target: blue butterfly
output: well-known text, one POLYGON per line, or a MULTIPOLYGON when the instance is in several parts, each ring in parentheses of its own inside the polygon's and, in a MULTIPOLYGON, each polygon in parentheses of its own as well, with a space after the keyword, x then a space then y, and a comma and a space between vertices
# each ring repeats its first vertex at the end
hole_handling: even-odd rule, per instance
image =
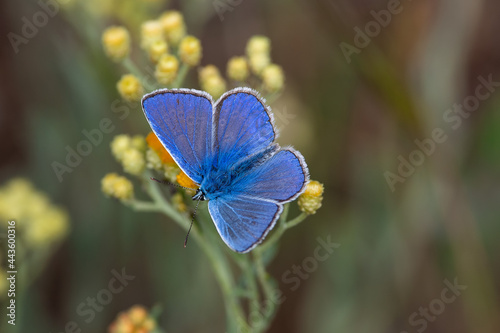
POLYGON ((248 88, 237 88, 227 92, 215 103, 210 95, 202 91, 186 89, 160 89, 144 96, 142 100, 142 108, 153 131, 178 165, 199 187, 192 199, 197 200, 209 200, 208 208, 217 230, 225 243, 234 251, 244 253, 251 250, 262 241, 275 224, 283 209, 283 204, 296 199, 304 190, 309 179, 309 173, 303 157, 299 152, 291 148, 282 148, 274 142, 277 135, 272 113, 257 92, 248 88))

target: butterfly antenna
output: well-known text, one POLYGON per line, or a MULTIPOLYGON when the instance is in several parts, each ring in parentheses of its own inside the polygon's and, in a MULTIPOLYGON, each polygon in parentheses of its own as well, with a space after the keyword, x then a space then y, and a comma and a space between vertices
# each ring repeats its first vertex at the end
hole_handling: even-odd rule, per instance
POLYGON ((192 188, 185 187, 180 185, 169 182, 164 180, 160 180, 153 177, 149 178, 161 184, 168 185, 185 189, 192 190, 192 188))
POLYGON ((184 248, 186 248, 188 240, 189 235, 193 225, 196 214, 200 201, 201 200, 197 200, 197 204, 196 204, 194 212, 189 229, 188 230, 184 243, 184 248))

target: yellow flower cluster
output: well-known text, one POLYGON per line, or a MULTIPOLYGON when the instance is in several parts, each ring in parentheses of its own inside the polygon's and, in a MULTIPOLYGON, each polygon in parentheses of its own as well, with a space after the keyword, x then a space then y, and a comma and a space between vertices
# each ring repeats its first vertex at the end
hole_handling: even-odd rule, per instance
POLYGON ((226 83, 224 79, 221 75, 218 69, 213 65, 209 65, 202 67, 199 71, 199 80, 201 88, 205 91, 212 95, 214 99, 218 99, 226 90, 226 83))
MULTIPOLYGON (((200 40, 193 36, 186 35, 186 28, 182 14, 176 11, 167 11, 155 19, 146 21, 141 24, 140 43, 141 48, 148 54, 150 61, 156 65, 154 74, 157 81, 161 86, 168 86, 176 83, 178 76, 184 77, 188 68, 199 65, 202 57, 202 49, 200 40)), ((112 59, 119 62, 124 60, 130 55, 130 35, 126 28, 114 26, 105 30, 102 36, 102 41, 105 52, 112 59)), ((142 87, 140 78, 128 74, 121 79, 117 86, 121 97, 129 101, 138 101, 144 92, 142 87)), ((128 69, 135 73, 132 61, 128 59, 123 63, 128 69)))
POLYGON ((112 324, 109 326, 108 331, 110 333, 149 333, 154 331, 157 326, 156 321, 152 318, 144 307, 139 305, 132 306, 132 308, 125 312, 120 313, 112 324))
POLYGON ((280 66, 271 63, 270 48, 270 41, 267 37, 261 36, 254 36, 247 42, 246 51, 251 71, 262 79, 264 89, 271 93, 279 92, 283 87, 284 83, 284 77, 283 72, 280 66))
POLYGON ((22 233, 22 237, 25 243, 34 247, 50 245, 64 238, 68 231, 69 225, 68 221, 69 219, 67 212, 63 209, 50 203, 49 198, 43 193, 35 189, 29 180, 22 178, 16 178, 9 181, 7 184, 0 188, 0 218, 3 223, 9 220, 16 220, 16 226, 22 233))
POLYGON ((321 207, 323 198, 324 185, 317 181, 313 180, 308 183, 308 184, 303 194, 299 197, 298 204, 301 210, 302 211, 308 214, 315 214, 317 210, 321 207))
MULTIPOLYGON (((261 36, 253 36, 248 41, 246 47, 246 56, 236 56, 229 59, 226 66, 226 77, 238 85, 247 84, 247 80, 261 82, 263 90, 268 93, 276 93, 282 90, 284 86, 284 74, 282 68, 275 64, 271 63, 270 46, 270 41, 267 37, 261 36)), ((216 99, 222 95, 227 89, 226 82, 214 65, 209 65, 199 69, 199 81, 201 88, 209 93, 216 99)))
POLYGON ((115 137, 111 143, 111 151, 114 156, 122 165, 125 172, 134 175, 140 175, 144 170, 146 166, 146 162, 144 154, 145 153, 146 145, 145 139, 140 135, 132 137, 123 134, 115 136, 115 137))

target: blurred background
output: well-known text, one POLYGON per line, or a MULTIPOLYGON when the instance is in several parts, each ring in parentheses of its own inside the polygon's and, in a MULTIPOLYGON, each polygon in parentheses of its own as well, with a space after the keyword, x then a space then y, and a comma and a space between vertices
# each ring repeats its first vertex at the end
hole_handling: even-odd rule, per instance
MULTIPOLYGON (((500 44, 498 40, 500 3, 493 0, 404 0, 256 1, 66 0, 57 2, 59 10, 45 21, 38 13, 47 10, 46 1, 1 1, 0 30, 3 39, 0 55, 0 210, 2 234, 1 332, 73 332, 72 321, 83 332, 105 332, 118 314, 139 303, 149 309, 159 303, 163 308, 158 324, 167 332, 224 332, 224 319, 222 297, 205 258, 194 241, 183 250, 184 231, 159 214, 137 213, 102 194, 100 181, 107 172, 122 171, 108 148, 115 134, 146 135, 150 130, 138 105, 131 106, 129 115, 122 120, 115 104, 120 100, 115 84, 126 71, 105 56, 100 39, 104 28, 117 24, 127 26, 136 45, 141 23, 171 9, 182 12, 189 33, 199 38, 203 48, 202 65, 215 64, 223 74, 229 57, 243 55, 249 37, 262 34, 270 38, 272 61, 282 66, 286 79, 283 94, 270 105, 276 111, 281 145, 292 145, 303 153, 313 178, 325 185, 323 207, 296 228, 286 233, 269 271, 278 281, 285 298, 269 332, 500 332, 500 265, 498 236, 500 231, 500 112, 500 44), (17 326, 6 325, 6 220, 18 221, 18 265, 25 265, 27 274, 18 275, 17 326), (66 165, 67 149, 75 149, 85 137, 84 132, 99 128, 102 118, 110 118, 113 127, 91 151, 59 178, 54 170, 54 161, 66 165), (76 309, 90 297, 95 297, 122 268, 135 278, 105 306, 83 316, 76 309), (300 279, 297 288, 284 277, 312 256, 319 245, 318 237, 341 245, 300 279), (30 30, 29 23, 40 23, 30 30)), ((188 74, 185 86, 199 89, 195 69, 188 74)))

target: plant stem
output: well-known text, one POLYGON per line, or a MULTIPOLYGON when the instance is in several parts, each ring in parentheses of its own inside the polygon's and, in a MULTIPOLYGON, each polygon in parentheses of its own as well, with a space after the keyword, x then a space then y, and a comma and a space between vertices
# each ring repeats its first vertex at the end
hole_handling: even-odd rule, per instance
POLYGON ((266 309, 266 313, 260 312, 263 314, 262 321, 253 327, 255 330, 255 332, 264 332, 269 326, 276 312, 277 307, 276 303, 273 299, 273 290, 272 281, 270 277, 266 271, 264 263, 262 259, 262 251, 257 251, 253 253, 253 257, 256 269, 257 277, 262 288, 264 295, 264 301, 262 310, 266 309))
MULTIPOLYGON (((239 332, 243 328, 244 332, 249 329, 245 319, 244 313, 238 298, 237 293, 235 293, 236 288, 232 273, 226 257, 215 242, 208 242, 206 238, 202 237, 201 230, 195 225, 191 232, 192 237, 195 238, 197 243, 207 256, 210 262, 217 280, 220 286, 224 298, 227 317, 227 330, 230 332, 239 332)), ((156 211, 160 211, 173 220, 186 230, 189 228, 190 221, 186 217, 175 210, 168 201, 166 201, 161 192, 157 183, 150 181, 146 181, 146 192, 153 198, 153 203, 136 201, 132 202, 132 206, 143 210, 156 211)))
POLYGON ((177 76, 175 80, 172 85, 172 88, 180 88, 182 85, 188 72, 190 67, 187 64, 183 63, 182 64, 177 74, 177 76))
POLYGON ((156 89, 156 87, 149 84, 148 83, 143 74, 138 68, 135 64, 130 58, 131 57, 128 57, 124 59, 122 63, 126 70, 137 77, 143 85, 148 91, 151 91, 156 89))

